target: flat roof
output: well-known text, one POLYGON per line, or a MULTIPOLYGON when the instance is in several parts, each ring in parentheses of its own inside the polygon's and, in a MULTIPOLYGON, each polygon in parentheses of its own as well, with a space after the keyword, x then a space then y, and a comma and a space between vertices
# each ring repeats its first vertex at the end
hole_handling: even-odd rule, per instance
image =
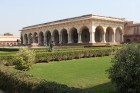
POLYGON ((17 39, 20 39, 20 36, 0 36, 0 41, 17 41, 17 39))
POLYGON ((60 20, 49 22, 35 25, 24 27, 23 28, 21 31, 24 30, 36 27, 44 26, 49 25, 60 24, 61 23, 73 21, 81 20, 90 19, 94 19, 105 20, 109 20, 119 22, 126 22, 126 19, 124 18, 119 18, 107 16, 103 16, 90 14, 86 14, 88 15, 84 15, 76 17, 68 18, 60 20))

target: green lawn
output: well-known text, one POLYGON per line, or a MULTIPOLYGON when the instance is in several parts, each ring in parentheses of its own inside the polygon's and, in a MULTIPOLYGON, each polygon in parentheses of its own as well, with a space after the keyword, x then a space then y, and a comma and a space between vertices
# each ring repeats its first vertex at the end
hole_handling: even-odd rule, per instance
POLYGON ((111 57, 97 57, 95 58, 87 58, 81 59, 75 60, 77 59, 72 60, 57 62, 44 63, 40 63, 33 65, 33 68, 29 71, 27 72, 29 73, 36 77, 43 78, 41 79, 45 79, 48 81, 54 81, 63 84, 65 84, 71 87, 77 87, 82 89, 88 91, 87 93, 93 93, 94 90, 94 93, 113 93, 113 86, 110 82, 110 80, 106 77, 108 77, 105 71, 107 69, 111 66, 110 59, 111 61, 111 57))

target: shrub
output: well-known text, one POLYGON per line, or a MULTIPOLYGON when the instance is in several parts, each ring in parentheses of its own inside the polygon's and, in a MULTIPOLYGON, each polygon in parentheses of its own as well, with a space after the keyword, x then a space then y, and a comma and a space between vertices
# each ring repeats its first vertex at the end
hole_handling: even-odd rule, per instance
POLYGON ((44 82, 40 82, 36 87, 35 86, 32 92, 33 93, 88 93, 86 92, 85 92, 80 89, 72 87, 68 87, 67 85, 59 84, 55 82, 50 82, 42 81, 44 82))
POLYGON ((112 66, 109 70, 108 68, 109 77, 113 83, 114 83, 116 87, 117 93, 140 93, 140 45, 134 44, 130 45, 127 45, 119 51, 117 53, 114 58, 113 58, 111 62, 112 62, 112 66))
POLYGON ((29 70, 30 69, 32 65, 35 60, 35 52, 32 50, 27 49, 29 48, 21 48, 17 54, 16 53, 15 60, 15 68, 19 70, 29 70))
POLYGON ((69 87, 66 85, 60 84, 53 82, 48 82, 45 80, 39 79, 25 73, 25 72, 13 69, 8 67, 2 66, 0 66, 0 89, 4 90, 5 92, 6 93, 85 93, 87 92, 82 92, 82 90, 77 88, 69 87))
POLYGON ((1 62, 0 63, 5 65, 8 66, 13 66, 15 61, 15 55, 11 54, 9 55, 2 55, 0 56, 0 60, 1 62))

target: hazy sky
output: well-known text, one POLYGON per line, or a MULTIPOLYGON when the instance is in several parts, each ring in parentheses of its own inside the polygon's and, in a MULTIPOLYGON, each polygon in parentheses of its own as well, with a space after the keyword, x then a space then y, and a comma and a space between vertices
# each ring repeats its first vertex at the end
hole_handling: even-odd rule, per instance
POLYGON ((0 0, 0 32, 1 36, 3 33, 9 32, 15 35, 19 35, 20 33, 20 31, 18 31, 24 27, 37 24, 53 21, 66 18, 79 16, 87 14, 92 14, 106 16, 110 16, 114 17, 125 18, 128 20, 133 21, 140 22, 140 0, 0 0))

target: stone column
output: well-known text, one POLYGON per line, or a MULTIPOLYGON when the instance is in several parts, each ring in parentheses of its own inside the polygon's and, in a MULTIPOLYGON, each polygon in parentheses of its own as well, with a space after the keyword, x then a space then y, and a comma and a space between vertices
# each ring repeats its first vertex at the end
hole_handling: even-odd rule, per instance
POLYGON ((102 36, 102 42, 105 43, 106 43, 106 27, 103 27, 104 32, 102 36))
POLYGON ((95 43, 95 31, 96 27, 92 26, 92 28, 90 30, 90 42, 88 43, 95 43))
POLYGON ((43 32, 44 40, 43 42, 46 47, 47 42, 46 39, 45 32, 43 32))
POLYGON ((60 31, 59 34, 59 44, 62 44, 62 36, 60 31))
POLYGON ((122 31, 121 35, 122 39, 121 37, 121 42, 124 42, 124 27, 125 26, 121 27, 121 33, 122 31))
POLYGON ((68 33, 68 43, 72 43, 71 40, 71 35, 69 31, 68 33))
POLYGON ((124 36, 123 38, 124 33, 122 31, 121 38, 121 42, 124 42, 124 36))
POLYGON ((112 37, 113 40, 111 41, 115 43, 117 41, 115 40, 116 36, 115 38, 116 28, 113 28, 113 39, 112 37))
POLYGON ((105 37, 106 31, 105 33, 104 31, 103 36, 102 42, 105 43, 106 43, 106 38, 105 37))
POLYGON ((95 32, 90 32, 90 43, 95 43, 95 32))
POLYGON ((78 35, 78 43, 82 43, 81 36, 81 32, 79 32, 78 35))

